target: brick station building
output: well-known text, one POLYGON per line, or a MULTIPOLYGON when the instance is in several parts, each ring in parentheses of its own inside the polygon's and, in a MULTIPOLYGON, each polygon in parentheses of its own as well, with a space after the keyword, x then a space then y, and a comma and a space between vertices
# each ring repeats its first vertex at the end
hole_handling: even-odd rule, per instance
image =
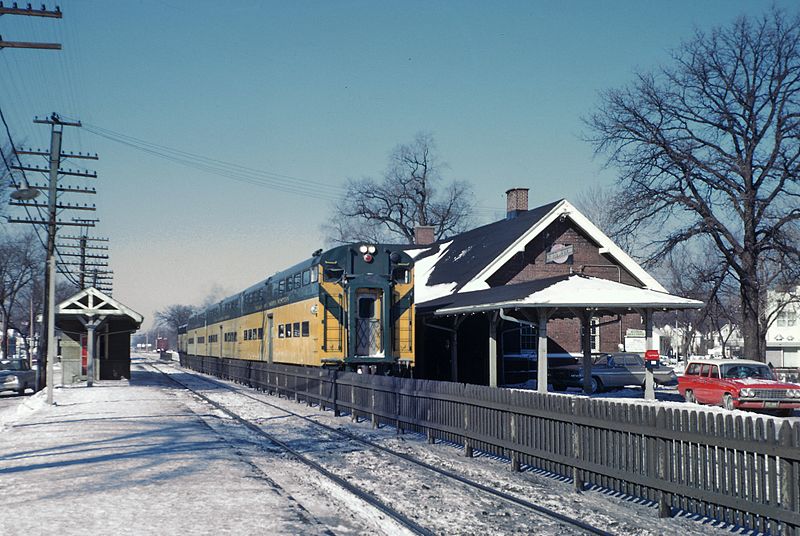
POLYGON ((652 333, 652 312, 657 311, 702 307, 702 303, 667 294, 666 289, 569 202, 564 199, 528 210, 528 189, 512 189, 507 192, 507 218, 460 234, 443 241, 425 244, 431 237, 431 228, 418 228, 415 255, 415 295, 417 328, 416 371, 420 377, 491 385, 516 384, 536 377, 538 367, 545 371, 548 362, 571 362, 583 355, 585 371, 592 353, 621 351, 636 338, 652 333), (539 352, 549 357, 539 363, 539 352))

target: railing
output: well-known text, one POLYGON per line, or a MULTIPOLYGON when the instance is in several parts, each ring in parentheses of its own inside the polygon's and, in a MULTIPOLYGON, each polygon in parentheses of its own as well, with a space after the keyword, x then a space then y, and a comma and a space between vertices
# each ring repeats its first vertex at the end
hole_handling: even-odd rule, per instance
POLYGON ((755 415, 746 417, 714 411, 629 403, 444 382, 365 375, 260 362, 181 355, 182 366, 336 411, 349 413, 353 419, 370 419, 374 425, 387 424, 426 435, 431 442, 438 439, 464 445, 468 456, 476 449, 509 459, 514 470, 526 465, 571 478, 577 490, 595 486, 657 503, 661 517, 682 510, 762 533, 800 535, 800 423, 784 422, 776 429, 776 420, 755 415))

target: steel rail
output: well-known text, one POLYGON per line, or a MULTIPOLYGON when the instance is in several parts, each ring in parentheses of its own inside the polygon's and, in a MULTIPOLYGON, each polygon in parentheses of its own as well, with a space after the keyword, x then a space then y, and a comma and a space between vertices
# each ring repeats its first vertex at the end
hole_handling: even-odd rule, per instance
MULTIPOLYGON (((423 527, 414 521, 368 493, 329 471, 316 462, 305 456, 264 430, 259 426, 251 422, 177 379, 168 374, 152 363, 145 363, 186 390, 191 392, 248 429, 262 436, 288 453, 297 460, 313 469, 367 503, 373 506, 393 519, 412 532, 424 536, 435 536, 435 533, 423 527)), ((219 384, 236 393, 246 395, 219 382, 219 384)), ((201 377, 201 379, 215 383, 214 381, 201 377)))
POLYGON ((384 452, 434 472, 440 475, 454 480, 514 504, 533 511, 542 516, 561 522, 589 533, 604 536, 612 536, 612 533, 561 513, 501 491, 432 465, 407 454, 393 450, 358 436, 347 431, 332 427, 306 416, 296 413, 252 395, 242 390, 205 376, 199 376, 196 371, 192 371, 196 377, 263 404, 274 408, 357 442, 384 452))

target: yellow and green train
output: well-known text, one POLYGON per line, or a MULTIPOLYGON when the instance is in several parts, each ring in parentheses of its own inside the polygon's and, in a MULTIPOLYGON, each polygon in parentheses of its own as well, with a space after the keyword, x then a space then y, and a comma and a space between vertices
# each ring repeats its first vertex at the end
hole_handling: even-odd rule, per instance
POLYGON ((195 314, 179 331, 179 352, 188 355, 238 359, 310 366, 328 366, 351 370, 371 366, 371 371, 408 373, 414 366, 413 261, 400 246, 372 244, 352 244, 314 253, 312 257, 195 314))

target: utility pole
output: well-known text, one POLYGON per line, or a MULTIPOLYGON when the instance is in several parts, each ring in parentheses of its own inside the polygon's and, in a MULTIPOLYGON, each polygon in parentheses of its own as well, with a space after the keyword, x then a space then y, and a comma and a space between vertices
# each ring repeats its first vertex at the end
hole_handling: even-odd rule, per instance
MULTIPOLYGON (((63 242, 56 245, 62 258, 67 257, 75 257, 79 258, 78 265, 79 269, 77 274, 79 282, 79 287, 81 290, 94 285, 91 280, 87 281, 87 276, 93 273, 97 274, 97 260, 108 260, 108 253, 102 253, 108 251, 108 246, 96 245, 89 245, 95 242, 108 242, 108 238, 100 238, 90 237, 84 231, 81 235, 74 237, 61 237, 62 240, 74 240, 78 243, 63 242), (93 270, 89 270, 90 266, 95 266, 93 270), (95 251, 101 253, 90 253, 95 251)), ((62 266, 66 265, 62 262, 62 266)))
MULTIPOLYGON (((19 8, 15 1, 11 7, 6 7, 0 0, 0 16, 5 15, 13 15, 54 18, 62 19, 62 13, 57 5, 54 11, 46 10, 44 6, 38 10, 32 9, 31 4, 27 4, 27 8, 19 8)), ((61 43, 55 43, 25 42, 9 41, 5 41, 0 35, 0 49, 7 48, 30 49, 40 49, 61 50, 61 43)))
POLYGON ((11 205, 39 209, 46 207, 48 211, 47 220, 23 219, 8 219, 13 223, 41 224, 47 226, 47 268, 45 274, 45 315, 42 329, 46 336, 41 338, 45 348, 40 345, 37 372, 37 390, 43 388, 46 382, 48 392, 47 401, 52 405, 52 366, 56 356, 54 319, 55 297, 54 293, 56 272, 55 251, 56 234, 59 226, 84 226, 88 224, 58 220, 58 210, 72 209, 94 211, 94 205, 77 205, 59 202, 58 197, 59 192, 68 191, 95 194, 95 189, 58 188, 59 175, 97 178, 96 172, 66 170, 61 168, 62 158, 80 158, 97 159, 97 155, 86 155, 61 152, 63 130, 65 126, 81 127, 81 122, 64 121, 54 112, 49 118, 43 119, 35 118, 34 123, 51 125, 51 138, 50 151, 16 150, 17 154, 28 154, 46 156, 49 164, 48 168, 17 165, 11 165, 12 169, 45 173, 48 175, 48 185, 29 185, 28 190, 20 189, 11 194, 12 200, 11 205), (48 194, 48 204, 37 203, 27 192, 33 191, 38 195, 38 190, 46 190, 48 194), (41 373, 46 367, 46 374, 41 373))

